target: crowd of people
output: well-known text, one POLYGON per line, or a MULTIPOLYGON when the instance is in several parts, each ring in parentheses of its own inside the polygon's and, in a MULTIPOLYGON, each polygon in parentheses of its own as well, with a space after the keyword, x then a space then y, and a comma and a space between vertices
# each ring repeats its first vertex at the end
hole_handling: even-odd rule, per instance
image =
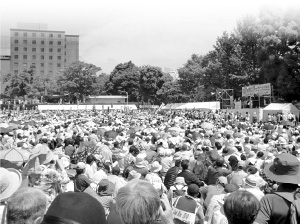
POLYGON ((218 111, 165 111, 161 112, 144 110, 130 111, 112 111, 33 111, 3 112, 0 118, 0 215, 1 223, 16 224, 26 223, 87 224, 105 223, 144 224, 161 223, 165 224, 194 223, 218 224, 251 223, 298 223, 300 219, 300 199, 298 199, 298 185, 300 181, 300 137, 298 123, 284 123, 279 119, 273 119, 263 122, 258 119, 250 120, 248 116, 218 111))

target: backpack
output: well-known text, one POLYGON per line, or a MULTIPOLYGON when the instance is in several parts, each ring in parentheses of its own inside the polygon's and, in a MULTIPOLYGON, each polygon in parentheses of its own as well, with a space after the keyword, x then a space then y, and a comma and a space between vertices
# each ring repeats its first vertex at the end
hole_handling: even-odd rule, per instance
POLYGON ((282 192, 273 192, 277 195, 281 197, 290 202, 291 202, 290 209, 290 224, 297 224, 299 219, 300 219, 300 201, 299 192, 295 191, 297 192, 292 193, 292 195, 288 193, 282 192))

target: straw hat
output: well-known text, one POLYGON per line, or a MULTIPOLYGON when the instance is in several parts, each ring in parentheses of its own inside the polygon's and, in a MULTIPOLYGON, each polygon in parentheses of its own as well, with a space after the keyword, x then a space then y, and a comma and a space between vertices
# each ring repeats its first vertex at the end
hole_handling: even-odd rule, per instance
POLYGON ((150 171, 151 172, 158 172, 162 169, 162 165, 160 165, 158 161, 154 161, 151 166, 150 171))
POLYGON ((176 177, 176 179, 174 183, 175 184, 179 185, 183 185, 186 186, 187 185, 185 181, 184 177, 176 177))
POLYGON ((7 168, 7 169, 0 167, 0 202, 4 201, 10 197, 15 191, 17 191, 20 186, 22 182, 22 177, 20 172, 15 169, 11 168, 7 168))

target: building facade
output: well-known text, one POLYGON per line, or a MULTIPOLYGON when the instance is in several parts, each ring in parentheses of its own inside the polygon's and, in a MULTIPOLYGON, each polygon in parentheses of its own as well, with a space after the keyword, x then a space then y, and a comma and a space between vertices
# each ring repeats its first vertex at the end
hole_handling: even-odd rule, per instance
POLYGON ((55 75, 66 67, 71 63, 79 60, 79 35, 66 35, 64 31, 37 30, 33 29, 16 29, 10 29, 10 46, 11 50, 10 65, 10 71, 15 74, 22 73, 25 69, 29 69, 31 65, 34 65, 36 70, 36 74, 42 76, 47 76, 49 77, 55 75))

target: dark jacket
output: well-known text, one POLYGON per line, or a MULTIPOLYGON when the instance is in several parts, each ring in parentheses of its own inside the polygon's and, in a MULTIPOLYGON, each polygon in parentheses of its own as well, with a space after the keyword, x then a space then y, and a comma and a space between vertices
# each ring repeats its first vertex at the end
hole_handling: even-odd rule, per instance
POLYGON ((185 181, 187 185, 193 184, 197 184, 198 186, 202 186, 202 182, 198 179, 194 173, 189 170, 185 170, 183 171, 176 176, 179 177, 184 177, 185 181))

